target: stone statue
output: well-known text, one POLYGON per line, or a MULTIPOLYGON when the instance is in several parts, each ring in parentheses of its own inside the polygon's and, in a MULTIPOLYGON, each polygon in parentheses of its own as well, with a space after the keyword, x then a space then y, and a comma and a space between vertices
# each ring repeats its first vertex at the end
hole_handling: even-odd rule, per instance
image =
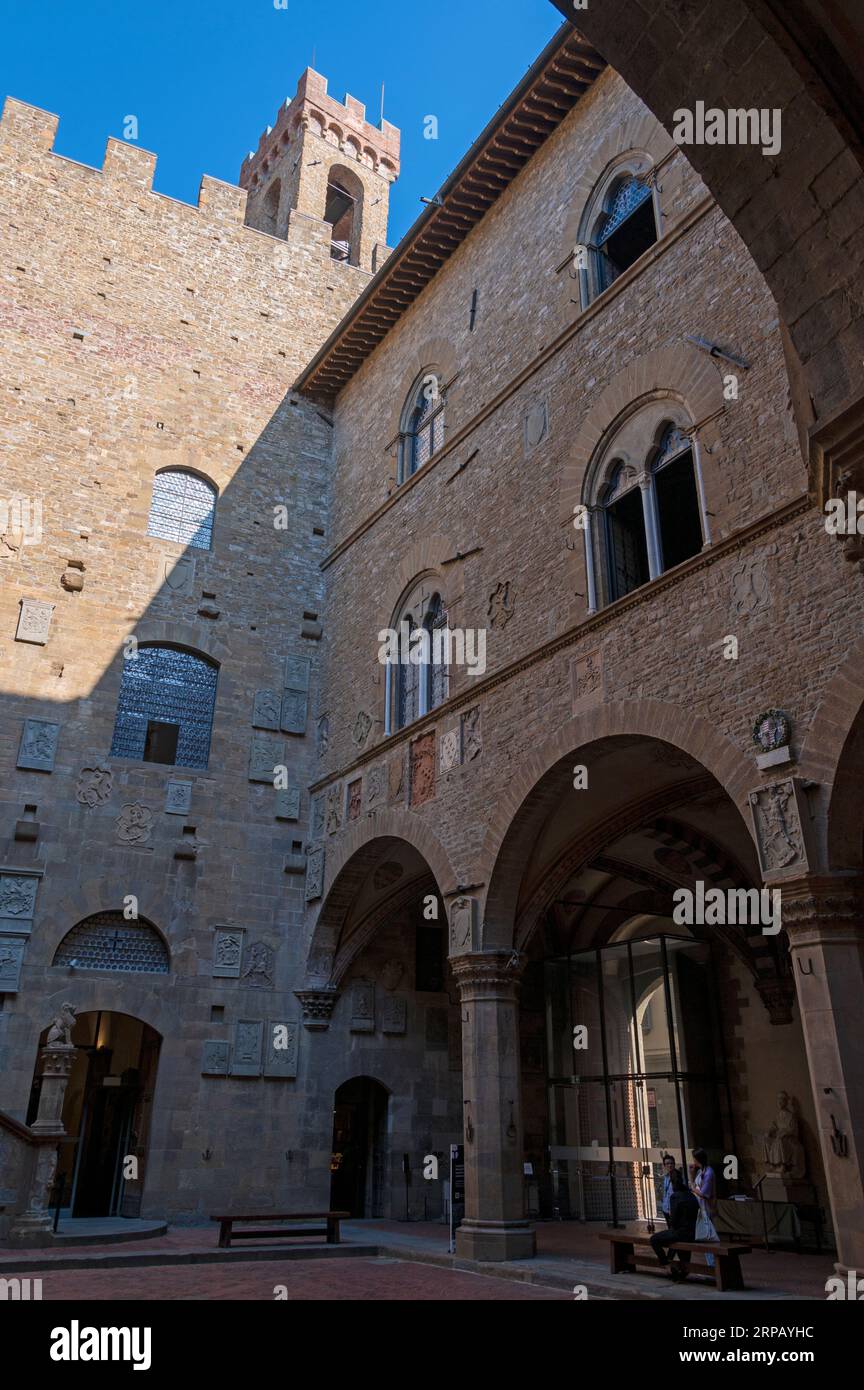
POLYGON ((76 1022, 76 1012, 75 1007, 68 1003, 64 1003, 50 1026, 46 1040, 46 1046, 59 1046, 72 1047, 71 1034, 76 1022))
POLYGON ((806 1167, 805 1152, 799 1136, 799 1124, 794 1102, 784 1090, 778 1094, 778 1112, 763 1139, 763 1157, 769 1169, 775 1172, 786 1181, 799 1181, 805 1177, 806 1167))

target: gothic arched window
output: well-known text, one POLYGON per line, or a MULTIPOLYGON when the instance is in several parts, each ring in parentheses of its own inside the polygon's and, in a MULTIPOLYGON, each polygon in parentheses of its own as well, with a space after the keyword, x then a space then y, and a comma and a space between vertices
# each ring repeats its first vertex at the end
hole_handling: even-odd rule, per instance
POLYGON ((610 462, 600 467, 588 489, 586 547, 590 612, 600 604, 617 600, 698 553, 710 541, 696 447, 684 427, 667 419, 654 434, 657 443, 643 453, 640 466, 618 455, 613 440, 610 462))
POLYGON ((52 964, 56 966, 73 966, 80 970, 107 970, 126 973, 170 973, 170 959, 168 949, 161 935, 145 919, 127 920, 121 911, 108 911, 92 915, 76 925, 63 938, 57 948, 52 964))
POLYGON ((657 240, 657 229, 651 189, 646 181, 629 172, 613 183, 603 202, 603 210, 595 225, 592 241, 595 248, 598 294, 607 288, 657 240))
POLYGON ((385 719, 385 732, 403 728, 438 706, 447 698, 449 653, 447 637, 447 615, 440 592, 429 593, 429 583, 420 583, 401 606, 392 627, 398 636, 398 652, 386 668, 385 719))
POLYGON ((124 660, 111 752, 112 756, 202 769, 207 767, 215 702, 218 668, 212 661, 190 651, 169 646, 152 644, 140 646, 124 660))
POLYGON ((444 444, 445 406, 444 393, 437 373, 430 370, 425 372, 418 386, 413 390, 403 414, 403 426, 400 446, 399 483, 403 482, 425 464, 444 444))
POLYGON ((147 529, 149 535, 197 548, 211 549, 215 506, 217 493, 214 487, 194 473, 180 469, 165 469, 156 474, 154 482, 147 529))

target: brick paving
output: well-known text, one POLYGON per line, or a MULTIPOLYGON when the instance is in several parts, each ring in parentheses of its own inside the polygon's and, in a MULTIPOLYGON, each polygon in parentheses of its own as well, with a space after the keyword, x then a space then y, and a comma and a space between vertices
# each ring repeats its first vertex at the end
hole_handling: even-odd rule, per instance
POLYGON ((567 1292, 429 1265, 382 1259, 349 1258, 307 1261, 274 1261, 104 1270, 95 1269, 46 1271, 42 1276, 42 1300, 55 1302, 116 1300, 127 1301, 273 1301, 276 1286, 285 1285, 288 1301, 563 1301, 573 1296, 567 1292))

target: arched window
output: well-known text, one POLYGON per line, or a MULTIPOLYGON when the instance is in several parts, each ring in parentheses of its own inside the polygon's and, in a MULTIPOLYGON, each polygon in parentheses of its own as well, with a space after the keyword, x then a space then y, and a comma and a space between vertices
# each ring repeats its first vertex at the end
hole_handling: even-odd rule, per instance
POLYGON ((260 228, 260 230, 275 236, 277 232, 279 211, 281 196, 281 180, 277 178, 270 185, 264 197, 260 228))
POLYGON ((331 242, 330 253, 332 259, 358 265, 360 258, 361 227, 364 186, 356 172, 338 165, 330 167, 326 189, 324 219, 331 227, 331 242))
POLYGON ((156 474, 154 483, 148 523, 148 535, 203 549, 211 549, 216 496, 216 488, 195 474, 183 469, 165 469, 156 474))
POLYGON ((412 391, 403 414, 403 424, 400 444, 399 483, 404 482, 428 461, 443 445, 445 425, 445 398, 438 374, 431 369, 424 373, 419 383, 412 391))
POLYGON ((108 911, 92 915, 75 926, 64 936, 57 949, 52 964, 56 966, 72 966, 80 970, 107 970, 126 973, 170 973, 170 958, 166 944, 158 932, 142 918, 132 921, 126 919, 121 911, 108 911))
POLYGON ((603 292, 657 240, 657 228, 650 185, 643 179, 628 173, 613 183, 603 202, 603 210, 595 225, 592 240, 596 257, 597 293, 603 292))
POLYGON ((402 606, 393 627, 399 638, 397 658, 386 667, 386 704, 385 733, 403 728, 438 706, 447 698, 449 667, 448 619, 440 593, 430 591, 428 582, 418 585, 402 606))
MULTIPOLYGON (((595 611, 598 605, 618 599, 698 553, 710 541, 697 450, 683 425, 666 419, 655 433, 656 443, 644 451, 639 465, 621 457, 614 440, 607 453, 607 458, 594 473, 594 497, 589 483, 587 504, 586 561, 588 569, 589 611, 595 611)), ((631 440, 635 431, 632 422, 627 430, 631 440)))
POLYGON ((120 692, 111 751, 112 756, 193 768, 207 768, 215 701, 218 669, 215 663, 190 651, 162 645, 141 645, 124 660, 120 692))

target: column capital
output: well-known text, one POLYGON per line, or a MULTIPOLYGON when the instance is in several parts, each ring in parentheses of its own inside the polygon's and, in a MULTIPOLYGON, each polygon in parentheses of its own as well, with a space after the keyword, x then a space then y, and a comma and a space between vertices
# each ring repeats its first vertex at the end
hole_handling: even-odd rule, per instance
POLYGON ((781 907, 783 929, 789 938, 790 948, 794 949, 816 936, 822 939, 827 935, 837 938, 850 939, 864 937, 864 877, 851 875, 847 877, 833 876, 807 876, 780 884, 782 894, 781 907))
POLYGON ((310 1031, 322 1031, 328 1028, 334 1006, 340 995, 340 991, 334 986, 302 989, 293 991, 300 1002, 302 1009, 302 1021, 305 1028, 310 1031))
POLYGON ((473 952, 450 957, 450 964, 462 998, 516 998, 525 961, 518 952, 495 951, 491 952, 473 952))

